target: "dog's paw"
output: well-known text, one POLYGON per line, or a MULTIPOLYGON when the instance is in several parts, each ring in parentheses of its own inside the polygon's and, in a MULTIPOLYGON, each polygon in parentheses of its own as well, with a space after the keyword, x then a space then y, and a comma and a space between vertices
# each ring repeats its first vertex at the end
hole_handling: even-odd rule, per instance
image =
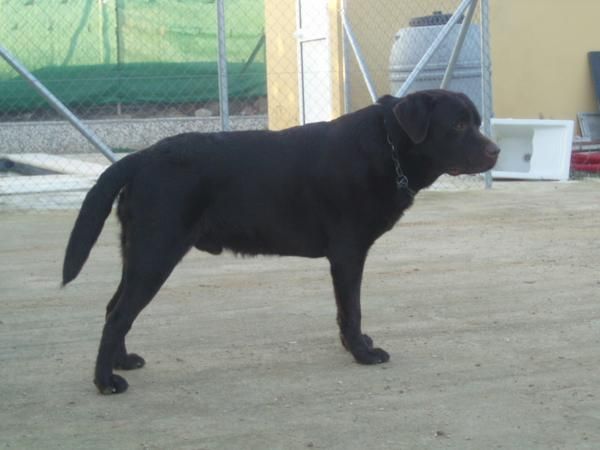
POLYGON ((99 382, 99 380, 93 380, 101 395, 108 395, 121 393, 126 391, 128 387, 127 381, 122 377, 113 373, 106 382, 99 382))
POLYGON ((373 348, 372 347, 368 348, 362 349, 353 353, 355 360, 360 364, 368 365, 379 364, 389 361, 390 357, 387 352, 380 348, 373 348))
POLYGON ((114 364, 114 369, 121 370, 132 370, 142 368, 145 364, 145 360, 140 356, 134 353, 130 353, 125 355, 119 356, 116 360, 114 364))

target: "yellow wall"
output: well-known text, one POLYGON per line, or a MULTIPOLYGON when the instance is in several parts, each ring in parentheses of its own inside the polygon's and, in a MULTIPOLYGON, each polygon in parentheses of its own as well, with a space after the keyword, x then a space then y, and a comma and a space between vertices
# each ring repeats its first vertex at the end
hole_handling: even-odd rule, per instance
POLYGON ((268 103, 269 129, 278 129, 298 124, 299 118, 299 105, 298 98, 299 92, 297 50, 296 39, 294 35, 296 28, 296 0, 265 0, 265 24, 266 46, 268 103))
MULTIPOLYGON (((600 50, 600 28, 597 24, 600 13, 600 0, 490 0, 490 19, 493 92, 495 115, 499 117, 576 119, 577 112, 598 110, 587 58, 587 51, 600 50)), ((445 0, 347 0, 347 13, 379 95, 389 93, 388 60, 395 33, 399 28, 406 27, 411 17, 430 14, 434 10, 452 11, 460 2, 445 0)), ((269 107, 269 126, 274 129, 297 124, 299 112, 296 38, 296 0, 265 0, 266 12, 267 65, 269 107)), ((343 68, 340 49, 341 37, 339 18, 340 0, 329 0, 331 30, 333 99, 335 115, 341 112, 343 68)), ((352 110, 372 103, 354 57, 350 54, 349 74, 352 110)), ((479 10, 474 19, 479 22, 479 10)))
POLYGON ((491 0, 491 51, 492 57, 494 109, 497 117, 576 119, 576 113, 597 111, 595 95, 586 52, 600 49, 600 0, 491 0))

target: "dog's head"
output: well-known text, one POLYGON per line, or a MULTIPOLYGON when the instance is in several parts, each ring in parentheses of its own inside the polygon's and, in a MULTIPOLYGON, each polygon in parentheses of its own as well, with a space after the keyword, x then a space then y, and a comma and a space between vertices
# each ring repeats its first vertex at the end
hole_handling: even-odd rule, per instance
POLYGON ((392 111, 397 123, 413 144, 411 150, 429 158, 440 173, 447 173, 452 175, 481 173, 491 169, 496 163, 500 150, 497 145, 480 132, 481 118, 473 102, 465 94, 442 90, 429 90, 414 93, 398 99, 392 107, 392 111))

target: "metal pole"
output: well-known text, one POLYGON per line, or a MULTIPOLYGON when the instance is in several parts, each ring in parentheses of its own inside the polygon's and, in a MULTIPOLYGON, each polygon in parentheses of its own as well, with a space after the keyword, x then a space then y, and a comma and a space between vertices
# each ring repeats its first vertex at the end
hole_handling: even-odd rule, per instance
POLYGON ((349 63, 350 65, 349 50, 348 39, 345 33, 342 33, 342 40, 343 74, 343 103, 344 113, 350 112, 352 107, 351 102, 351 89, 350 76, 349 63))
MULTIPOLYGON (((348 38, 344 30, 342 30, 342 53, 343 75, 343 103, 344 113, 350 112, 352 107, 351 104, 351 94, 350 71, 349 64, 350 66, 350 54, 348 38)), ((341 7, 342 11, 345 11, 345 6, 346 0, 342 0, 341 7)))
POLYGON ((54 108, 57 112, 67 120, 93 145, 112 162, 115 162, 117 159, 111 149, 101 141, 95 133, 82 122, 63 104, 35 77, 6 49, 0 45, 0 55, 4 59, 54 108))
MULTIPOLYGON (((122 85, 121 75, 123 60, 125 54, 123 30, 124 21, 122 0, 115 0, 115 18, 116 48, 117 72, 118 76, 117 80, 118 92, 119 101, 121 97, 121 83, 122 85)), ((120 101, 117 102, 117 115, 122 116, 122 105, 120 101)))
MULTIPOLYGON (((492 73, 489 40, 489 0, 481 0, 481 50, 482 72, 482 115, 484 132, 487 136, 491 136, 491 118, 493 115, 493 103, 492 90, 491 71, 492 73)), ((491 189, 493 181, 491 171, 485 172, 485 185, 486 189, 491 189)))
POLYGON ((344 2, 342 5, 341 13, 342 25, 346 35, 355 55, 361 72, 369 93, 373 102, 376 102, 378 97, 375 88, 375 86, 370 76, 358 43, 355 38, 350 25, 346 17, 344 2))
POLYGON ((470 7, 463 22, 456 42, 441 84, 441 89, 447 89, 453 75, 455 66, 463 46, 465 38, 469 29, 475 9, 477 4, 477 0, 472 0, 470 7))
POLYGON ((226 41, 225 19, 224 0, 217 0, 218 46, 218 75, 219 97, 220 113, 221 127, 223 131, 230 131, 230 126, 228 102, 228 77, 227 64, 226 41))
POLYGON ((419 75, 448 34, 454 25, 456 24, 466 8, 470 4, 472 0, 463 0, 449 21, 446 23, 416 66, 406 80, 395 94, 395 96, 400 97, 406 94, 409 88, 419 75))

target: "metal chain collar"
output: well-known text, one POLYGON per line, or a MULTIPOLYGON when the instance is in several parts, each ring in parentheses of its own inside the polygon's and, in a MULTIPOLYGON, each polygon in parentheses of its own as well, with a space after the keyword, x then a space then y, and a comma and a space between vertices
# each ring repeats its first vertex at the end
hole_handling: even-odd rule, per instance
POLYGON ((404 173, 401 167, 398 154, 394 145, 388 133, 387 136, 387 141, 391 147, 391 151, 392 159, 394 166, 396 174, 396 185, 398 190, 406 190, 413 198, 417 193, 408 187, 408 179, 404 173))

